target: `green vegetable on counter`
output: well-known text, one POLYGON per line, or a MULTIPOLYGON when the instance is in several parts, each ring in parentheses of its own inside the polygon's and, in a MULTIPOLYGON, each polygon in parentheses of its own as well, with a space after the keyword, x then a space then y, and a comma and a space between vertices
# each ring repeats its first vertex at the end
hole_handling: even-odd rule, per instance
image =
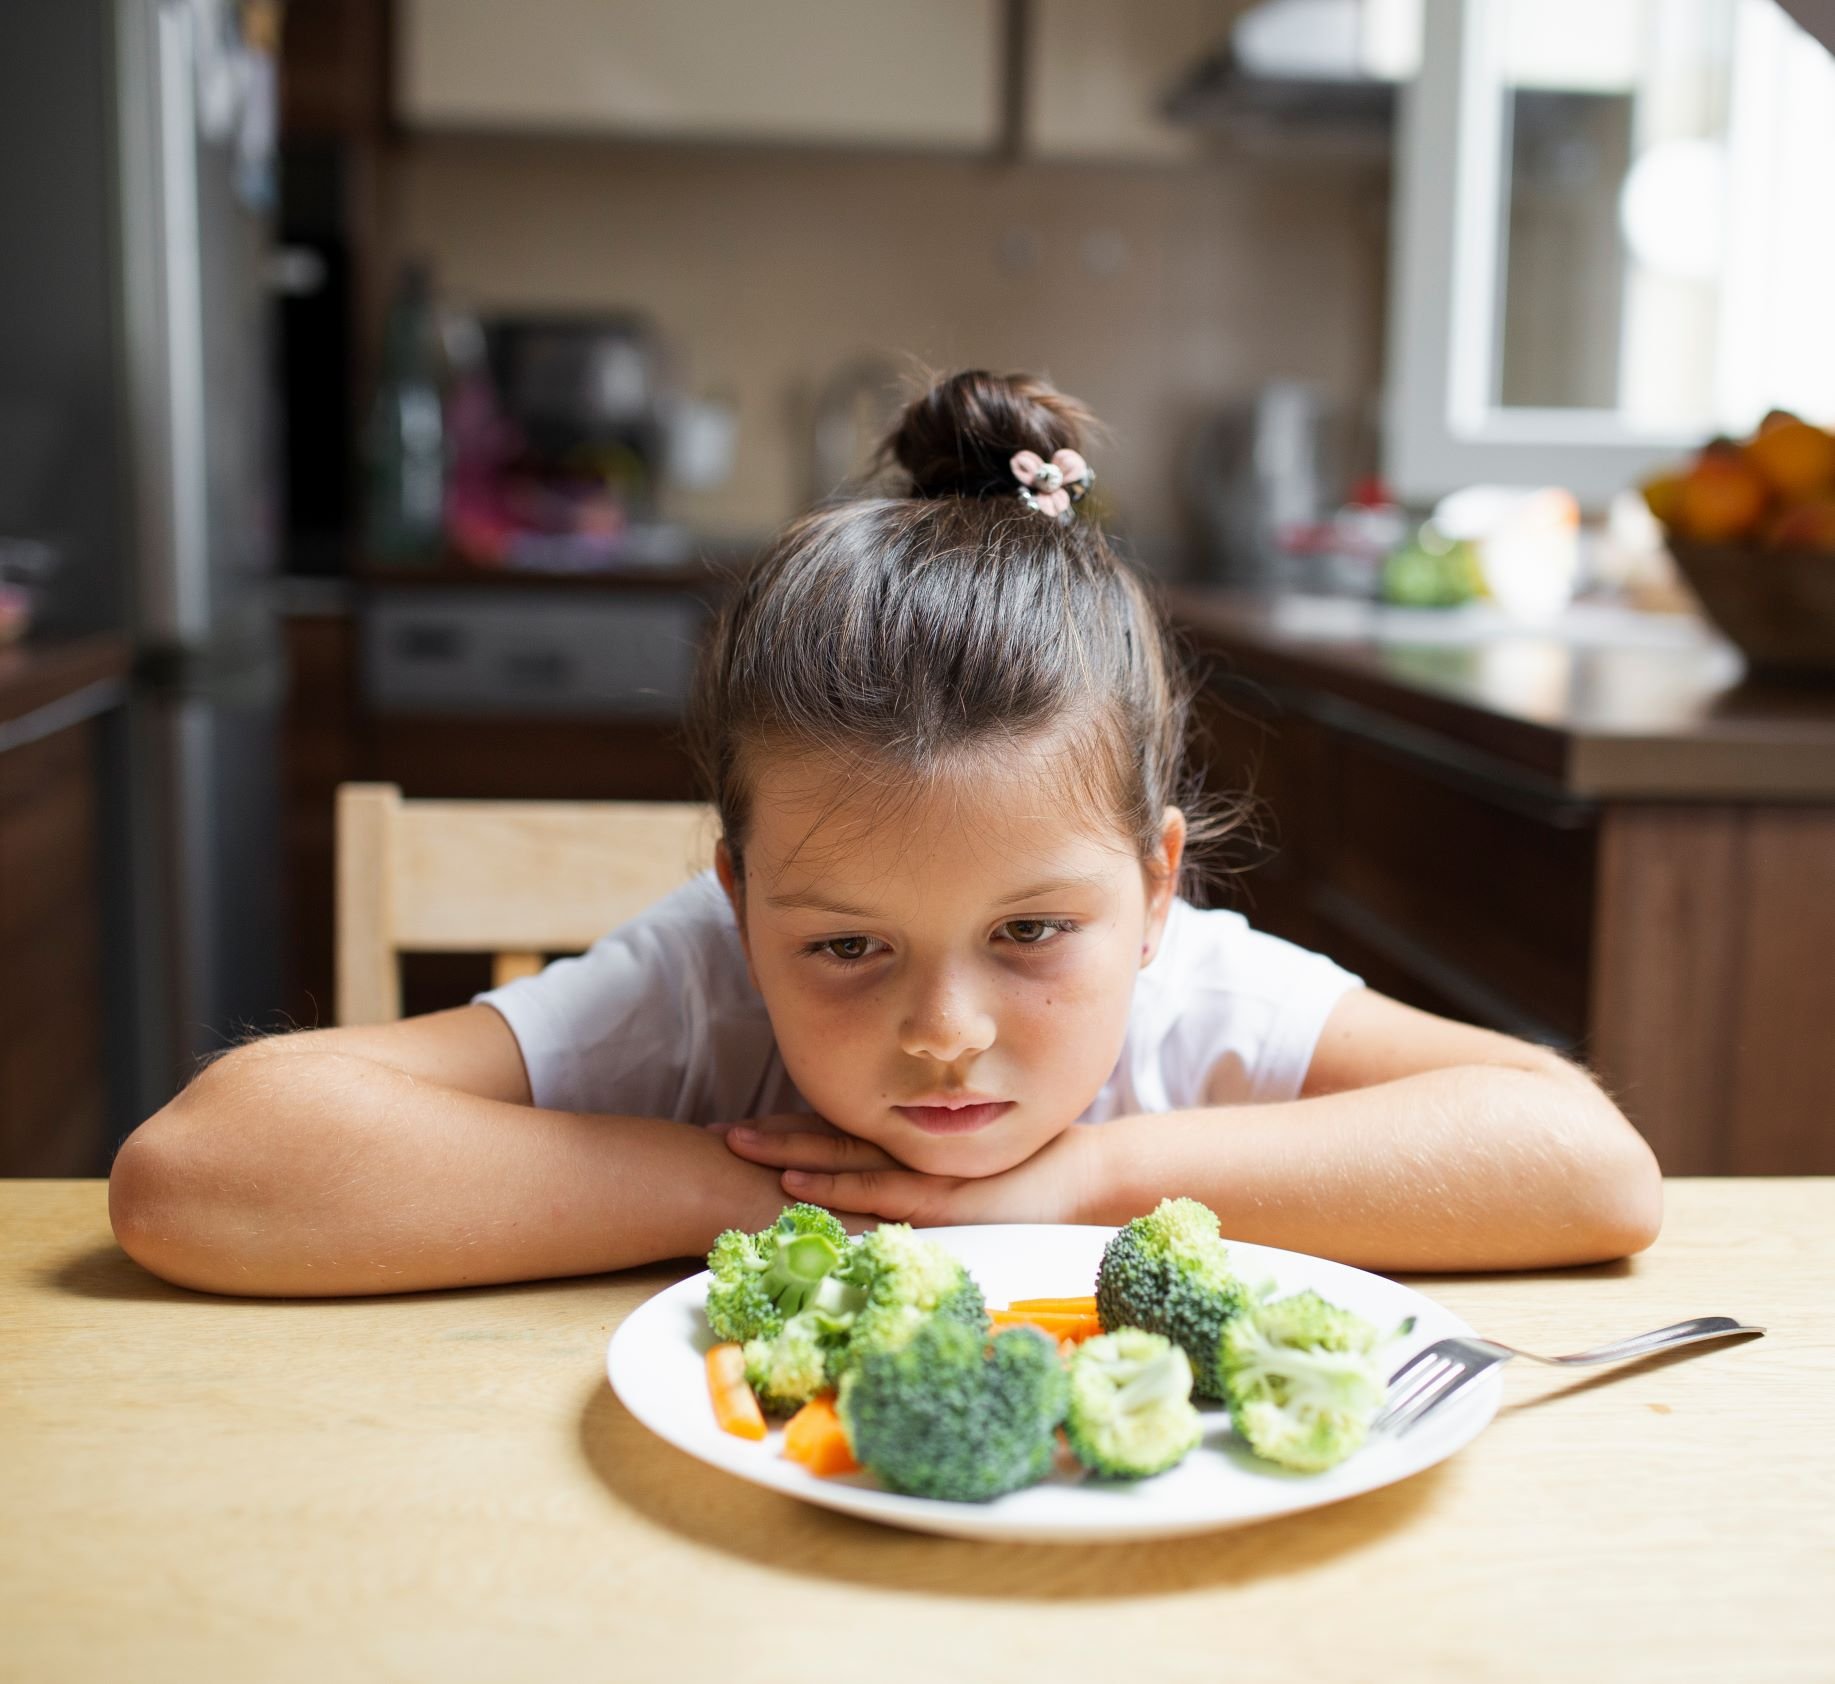
POLYGON ((1380 596, 1391 605, 1423 607, 1455 607, 1486 595, 1486 585, 1476 546, 1466 540, 1450 541, 1429 525, 1384 559, 1380 577, 1380 596))

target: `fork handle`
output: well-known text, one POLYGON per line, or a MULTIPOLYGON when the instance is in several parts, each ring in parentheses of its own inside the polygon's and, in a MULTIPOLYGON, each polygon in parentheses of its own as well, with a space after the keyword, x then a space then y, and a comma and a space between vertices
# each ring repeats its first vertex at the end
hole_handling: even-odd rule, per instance
POLYGON ((1666 1349, 1743 1333, 1763 1333, 1764 1329, 1745 1325, 1727 1316, 1711 1316, 1692 1319, 1575 1354, 1557 1357, 1543 1357, 1489 1340, 1472 1341, 1509 1355, 1552 1366, 1582 1366, 1624 1360, 1666 1349))

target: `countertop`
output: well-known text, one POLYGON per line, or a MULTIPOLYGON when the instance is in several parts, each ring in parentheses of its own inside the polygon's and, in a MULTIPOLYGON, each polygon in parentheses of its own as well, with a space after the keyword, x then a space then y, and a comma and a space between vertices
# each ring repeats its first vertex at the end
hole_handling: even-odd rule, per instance
POLYGON ((603 1372, 608 1335, 635 1306, 694 1267, 372 1300, 276 1302, 219 1299, 165 1286, 111 1243, 103 1182, 0 1182, 0 1675, 63 1681, 376 1678, 789 1679, 831 1667, 878 1681, 1208 1677, 1357 1684, 1396 1678, 1502 1684, 1519 1680, 1826 1681, 1835 1635, 1835 1180, 1671 1180, 1663 1236, 1641 1257, 1600 1267, 1498 1276, 1412 1277, 1410 1281, 1498 1339, 1559 1353, 1700 1314, 1730 1313, 1770 1333, 1583 1373, 1511 1364, 1497 1420, 1451 1460, 1391 1488, 1241 1530, 1125 1547, 968 1543, 878 1527, 737 1482, 655 1440, 615 1400, 603 1372))
POLYGON ((112 694, 125 682, 132 665, 131 643, 123 634, 101 633, 72 637, 31 637, 0 648, 0 732, 85 695, 100 701, 102 689, 112 694))
POLYGON ((1470 758, 1474 768, 1536 783, 1552 796, 1606 800, 1827 801, 1835 797, 1835 685, 1781 686, 1746 682, 1739 652, 1693 616, 1648 614, 1602 605, 1578 605, 1547 629, 1515 626, 1486 603, 1455 610, 1400 609, 1347 599, 1254 595, 1188 585, 1168 593, 1174 618, 1229 679, 1328 702, 1347 722, 1379 722, 1470 758))

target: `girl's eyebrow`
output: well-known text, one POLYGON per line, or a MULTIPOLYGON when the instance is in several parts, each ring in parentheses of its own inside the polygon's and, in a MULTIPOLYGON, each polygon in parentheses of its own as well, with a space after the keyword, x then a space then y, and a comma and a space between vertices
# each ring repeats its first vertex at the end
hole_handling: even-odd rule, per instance
MULTIPOLYGON (((880 915, 875 910, 828 899, 811 890, 767 897, 767 904, 775 908, 819 910, 846 917, 874 918, 880 915)), ((1049 879, 1016 889, 995 897, 993 904, 1007 904, 1069 889, 1100 886, 1098 874, 1090 873, 1049 879)))

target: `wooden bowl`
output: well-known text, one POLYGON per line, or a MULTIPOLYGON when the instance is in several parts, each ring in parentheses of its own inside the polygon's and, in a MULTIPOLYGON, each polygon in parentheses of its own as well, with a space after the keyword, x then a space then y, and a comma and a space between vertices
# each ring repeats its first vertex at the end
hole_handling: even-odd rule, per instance
POLYGON ((1745 654, 1749 668, 1768 676, 1835 679, 1835 555, 1804 550, 1778 550, 1702 545, 1671 538, 1668 546, 1681 574, 1699 600, 1710 621, 1745 654))

